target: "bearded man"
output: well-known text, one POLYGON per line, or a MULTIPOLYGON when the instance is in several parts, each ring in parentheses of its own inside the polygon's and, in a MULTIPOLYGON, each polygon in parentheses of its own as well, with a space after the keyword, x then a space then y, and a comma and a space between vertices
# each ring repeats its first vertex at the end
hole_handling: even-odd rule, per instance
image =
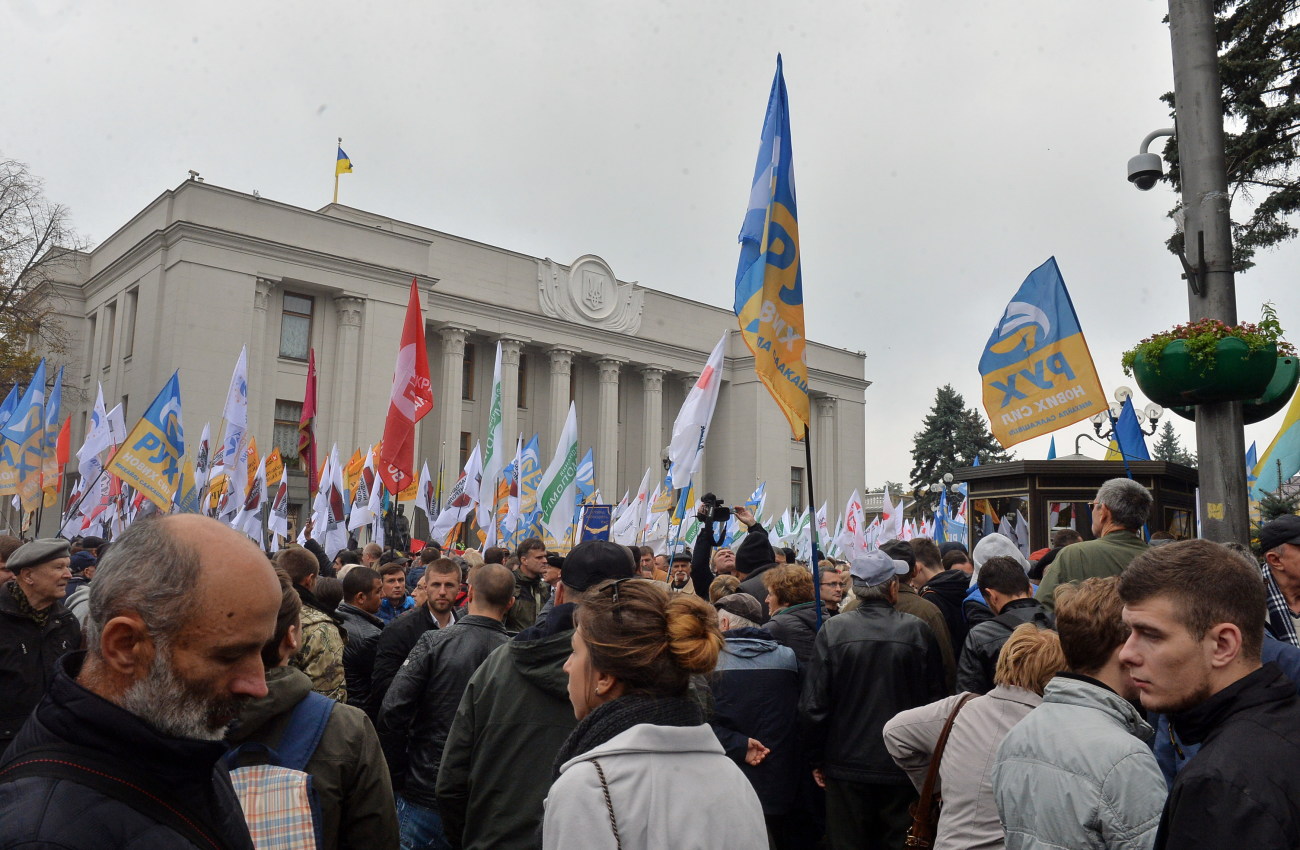
POLYGON ((221 738, 247 702, 268 694, 260 649, 274 635, 281 591, 269 561, 247 537, 214 520, 193 514, 150 519, 132 524, 101 562, 92 589, 85 633, 88 650, 64 655, 47 694, 18 734, 0 766, 0 848, 32 847, 91 848, 216 847, 251 850, 254 846, 229 779, 217 763, 227 749, 221 738))

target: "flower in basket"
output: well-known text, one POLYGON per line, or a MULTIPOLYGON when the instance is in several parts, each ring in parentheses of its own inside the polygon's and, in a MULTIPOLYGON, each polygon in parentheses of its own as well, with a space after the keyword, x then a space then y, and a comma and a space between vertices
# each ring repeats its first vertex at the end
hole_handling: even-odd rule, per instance
POLYGON ((1142 340, 1122 355, 1121 365, 1126 375, 1132 376, 1134 364, 1139 360, 1159 373, 1160 358, 1169 344, 1177 340, 1182 341, 1195 369, 1204 375, 1214 366, 1217 346, 1221 340, 1236 338, 1247 344, 1248 356, 1275 344, 1278 356, 1296 356, 1295 347, 1281 338, 1284 332, 1272 302, 1266 302, 1261 309, 1262 317, 1258 323, 1243 322, 1236 325, 1229 325, 1217 319, 1208 318, 1182 324, 1142 340))

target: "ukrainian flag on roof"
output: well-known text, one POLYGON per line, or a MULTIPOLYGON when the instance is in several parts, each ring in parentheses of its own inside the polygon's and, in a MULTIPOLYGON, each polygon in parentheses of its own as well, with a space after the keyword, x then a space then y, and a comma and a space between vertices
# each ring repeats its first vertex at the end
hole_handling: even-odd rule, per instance
POLYGON ((343 150, 340 145, 337 150, 336 171, 336 175, 353 172, 352 164, 349 157, 343 150))

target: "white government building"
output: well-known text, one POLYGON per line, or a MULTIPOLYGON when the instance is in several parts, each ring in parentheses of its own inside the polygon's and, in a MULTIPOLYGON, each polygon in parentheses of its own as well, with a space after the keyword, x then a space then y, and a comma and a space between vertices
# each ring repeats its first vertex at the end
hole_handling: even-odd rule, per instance
MULTIPOLYGON (((661 470, 677 410, 721 334, 729 332, 724 382, 705 455, 702 485, 732 503, 744 500, 760 481, 768 481, 768 510, 806 499, 806 454, 760 381, 731 311, 620 280, 602 258, 588 253, 568 263, 523 254, 334 203, 314 211, 192 180, 163 193, 92 251, 80 255, 59 283, 36 292, 67 330, 73 345, 51 365, 66 365, 64 414, 72 413, 73 469, 98 381, 108 406, 123 403, 129 428, 178 367, 190 455, 206 421, 215 441, 230 376, 242 344, 249 347, 250 428, 262 453, 277 444, 287 459, 295 458, 309 347, 316 352, 318 380, 317 436, 325 453, 334 442, 343 458, 381 437, 410 282, 417 279, 423 305, 435 409, 418 425, 416 470, 424 459, 449 489, 474 444, 485 432, 496 342, 503 350, 504 431, 513 453, 514 435, 539 433, 543 467, 548 463, 572 399, 577 405, 580 453, 594 447, 596 485, 609 502, 636 488, 647 466, 661 470)), ((864 481, 864 355, 810 342, 815 496, 835 503, 864 481)), ((291 494, 295 509, 306 499, 305 475, 295 474, 291 494)), ((41 533, 52 533, 57 520, 45 512, 41 533)), ((718 283, 719 300, 731 296, 726 283, 718 283)))

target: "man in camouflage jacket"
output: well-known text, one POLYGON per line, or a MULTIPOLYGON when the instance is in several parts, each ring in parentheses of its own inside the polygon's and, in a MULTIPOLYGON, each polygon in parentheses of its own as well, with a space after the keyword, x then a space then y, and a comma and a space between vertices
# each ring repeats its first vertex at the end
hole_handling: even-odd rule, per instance
POLYGON ((313 591, 320 564, 310 552, 299 547, 292 547, 281 551, 277 557, 277 566, 288 574, 302 602, 301 618, 302 640, 300 648, 289 664, 305 673, 312 681, 313 690, 340 702, 346 702, 347 696, 343 659, 346 637, 341 620, 332 612, 326 610, 313 591))

